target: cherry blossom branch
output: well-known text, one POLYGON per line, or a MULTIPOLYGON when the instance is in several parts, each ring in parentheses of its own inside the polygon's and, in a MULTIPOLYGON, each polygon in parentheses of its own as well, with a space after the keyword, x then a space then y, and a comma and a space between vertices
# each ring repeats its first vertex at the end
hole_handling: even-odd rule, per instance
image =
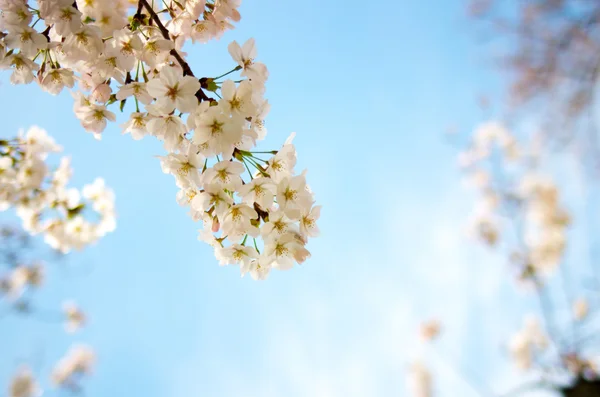
MULTIPOLYGON (((169 32, 166 28, 162 23, 159 17, 153 9, 151 5, 145 0, 139 0, 138 7, 138 14, 140 13, 142 6, 144 7, 156 24, 161 33, 166 40, 171 40, 169 32)), ((183 70, 184 76, 187 75, 194 77, 195 76, 189 65, 179 54, 176 49, 171 49, 170 53, 179 63, 183 70)), ((205 101, 211 101, 211 98, 208 97, 201 88, 196 92, 196 96, 200 102, 205 101)))
POLYGON ((5 208, 16 207, 29 208, 30 212, 25 211, 21 217, 26 231, 31 234, 42 234, 49 245, 63 253, 67 253, 73 249, 79 249, 96 241, 107 233, 113 231, 115 226, 114 199, 112 191, 104 186, 104 181, 98 178, 92 185, 86 185, 78 195, 84 198, 69 198, 67 187, 71 172, 68 158, 62 158, 59 166, 54 172, 50 172, 46 157, 51 153, 63 150, 45 131, 37 127, 32 127, 25 134, 21 134, 14 140, 0 142, 0 160, 5 168, 0 181, 4 190, 3 201, 5 208), (96 222, 88 221, 83 214, 92 209, 98 214, 100 219, 96 222))
MULTIPOLYGON (((213 245, 219 263, 239 264, 242 275, 249 273, 255 279, 265 279, 271 268, 285 270, 305 261, 311 254, 305 247, 309 238, 318 235, 317 221, 321 207, 315 205, 314 195, 306 183, 305 173, 295 174, 296 154, 292 134, 280 149, 266 152, 273 155, 268 159, 258 157, 250 150, 266 137, 265 119, 271 107, 264 94, 269 72, 265 64, 256 61, 257 53, 255 41, 251 38, 241 45, 234 40, 226 47, 236 66, 219 78, 240 70, 240 77, 214 82, 215 78, 196 78, 184 54, 177 51, 186 40, 205 42, 218 37, 241 18, 236 5, 230 2, 196 3, 155 11, 148 0, 138 0, 135 14, 129 16, 129 6, 116 4, 118 17, 109 21, 96 21, 97 15, 114 11, 115 2, 105 0, 75 7, 68 5, 31 10, 27 3, 0 2, 0 10, 7 21, 0 60, 0 68, 12 70, 11 84, 37 83, 53 96, 77 84, 79 89, 75 94, 74 112, 84 129, 99 140, 108 123, 116 121, 116 114, 108 108, 118 101, 122 112, 128 98, 134 97, 135 107, 122 130, 138 140, 149 134, 163 142, 168 155, 160 157, 162 171, 173 175, 178 189, 177 204, 189 208, 189 216, 195 221, 202 221, 199 239, 213 245), (47 37, 34 27, 41 18, 49 29, 47 37), (191 29, 179 30, 178 20, 190 24, 191 29), (246 236, 261 242, 250 248, 246 236), (251 180, 247 183, 241 176, 246 168, 251 180), (166 11, 171 19, 167 22, 158 15, 166 11), (29 39, 23 40, 22 30, 28 31, 29 39), (206 96, 210 90, 219 100, 206 96)), ((73 208, 67 215, 77 216, 73 208)))

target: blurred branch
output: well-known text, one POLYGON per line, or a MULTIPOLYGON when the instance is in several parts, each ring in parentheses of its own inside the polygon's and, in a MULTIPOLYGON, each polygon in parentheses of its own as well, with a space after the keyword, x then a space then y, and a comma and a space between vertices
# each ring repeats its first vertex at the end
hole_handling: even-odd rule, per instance
MULTIPOLYGON (((516 105, 515 111, 526 113, 526 117, 536 114, 549 121, 545 123, 546 133, 558 143, 570 142, 580 138, 579 133, 585 130, 583 123, 595 123, 593 119, 586 117, 587 112, 595 108, 595 92, 600 66, 600 2, 594 1, 566 0, 475 0, 470 3, 469 14, 478 21, 490 25, 486 28, 502 46, 499 57, 500 67, 508 73, 512 105, 516 105)), ((598 144, 589 135, 582 139, 598 144)))

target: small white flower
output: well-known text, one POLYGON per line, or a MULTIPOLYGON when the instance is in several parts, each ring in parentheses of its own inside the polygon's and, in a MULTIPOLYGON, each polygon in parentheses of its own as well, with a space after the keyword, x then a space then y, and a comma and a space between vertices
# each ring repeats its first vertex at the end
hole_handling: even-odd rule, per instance
POLYGON ((186 127, 180 117, 174 115, 153 117, 146 123, 148 132, 164 142, 164 149, 171 152, 177 149, 183 140, 184 135, 187 131, 186 127))
POLYGON ((5 69, 13 68, 13 71, 10 80, 12 84, 30 84, 34 77, 33 71, 38 71, 39 67, 36 63, 18 53, 5 57, 0 63, 0 68, 5 69))
POLYGON ((200 171, 204 165, 205 157, 200 153, 195 145, 189 144, 186 153, 171 153, 166 156, 159 156, 161 163, 161 167, 164 173, 169 173, 175 176, 177 186, 181 188, 195 188, 201 185, 200 171))
POLYGON ((252 259, 254 260, 244 262, 240 267, 242 278, 246 273, 250 273, 251 277, 255 280, 265 280, 268 276, 271 269, 271 266, 267 259, 265 263, 263 255, 257 259, 252 259))
POLYGON ((276 186, 270 178, 266 177, 257 177, 250 182, 238 188, 238 193, 244 202, 250 205, 257 204, 265 211, 269 209, 273 204, 276 191, 276 186))
POLYGON ((101 133, 106 128, 107 120, 115 122, 117 116, 103 105, 91 104, 84 109, 82 109, 80 121, 83 127, 88 131, 93 133, 95 138, 99 140, 101 139, 101 133))
POLYGON ((254 39, 252 37, 246 41, 242 47, 234 40, 228 47, 229 52, 236 63, 243 68, 242 75, 254 79, 261 81, 266 81, 268 77, 268 72, 266 66, 261 63, 255 63, 254 60, 256 58, 257 52, 254 39))
POLYGON ((320 216, 321 206, 316 206, 309 209, 311 210, 303 209, 300 219, 300 232, 306 237, 317 237, 319 234, 319 229, 316 223, 320 216))
POLYGON ((7 1, 5 6, 2 7, 2 13, 0 13, 0 29, 10 31, 16 28, 28 25, 31 21, 33 16, 29 10, 26 2, 20 1, 7 1))
POLYGON ((252 101, 252 87, 249 81, 245 80, 241 82, 237 88, 232 80, 227 80, 222 83, 221 90, 222 98, 219 103, 223 108, 226 113, 231 113, 236 114, 244 118, 254 116, 256 112, 256 108, 252 101))
POLYGON ((145 105, 151 103, 153 99, 151 95, 147 92, 145 83, 137 82, 132 82, 121 87, 116 94, 116 98, 120 101, 125 99, 133 95, 138 101, 145 105))
POLYGON ((123 134, 130 133, 134 140, 139 140, 148 134, 147 128, 147 124, 150 118, 147 113, 134 112, 130 114, 130 119, 125 123, 120 126, 123 128, 123 134))
POLYGON ((252 208, 244 204, 237 204, 231 206, 227 211, 222 218, 222 225, 223 235, 227 236, 228 240, 234 242, 238 242, 246 235, 257 237, 259 234, 259 229, 251 223, 252 220, 256 220, 258 216, 257 212, 252 208))
POLYGON ((221 107, 217 106, 209 108, 200 114, 195 116, 195 121, 194 134, 192 138, 193 142, 198 145, 206 144, 209 148, 210 146, 216 154, 229 152, 229 158, 233 150, 234 144, 241 139, 242 133, 242 125, 234 118, 230 118, 223 112, 221 107))
POLYGON ((193 43, 198 42, 205 43, 214 38, 218 35, 219 28, 218 23, 213 16, 209 14, 207 18, 196 22, 192 25, 190 34, 193 43))
POLYGON ((266 241, 268 241, 279 238, 279 237, 290 232, 297 232, 297 225, 291 220, 286 216, 284 212, 280 210, 270 211, 269 214, 268 221, 263 224, 261 228, 261 234, 266 241))
POLYGON ((233 203, 233 199, 225 192, 221 186, 212 184, 214 185, 206 185, 203 192, 201 192, 192 199, 190 204, 193 209, 197 211, 207 211, 214 206, 217 217, 222 217, 224 214, 233 203))
POLYGON ((303 263, 310 255, 309 251, 304 246, 299 239, 294 233, 287 233, 270 241, 265 244, 265 255, 273 268, 284 270, 291 269, 295 263, 303 263))
POLYGON ((267 130, 265 126, 265 120, 270 110, 270 105, 266 99, 258 107, 256 113, 252 119, 251 123, 251 127, 255 134, 256 134, 257 140, 263 140, 267 134, 267 130))
POLYGON ((310 209, 312 202, 312 198, 309 192, 306 188, 306 181, 304 175, 300 175, 292 177, 285 177, 277 184, 277 202, 280 207, 289 218, 295 220, 300 219, 302 212, 310 209))
POLYGON ((148 28, 144 30, 144 34, 148 37, 145 41, 142 48, 141 60, 146 63, 152 68, 154 68, 158 65, 164 63, 169 57, 169 53, 174 47, 173 42, 169 40, 164 39, 160 33, 156 28, 148 28))
POLYGON ((292 133, 283 146, 272 158, 268 160, 267 165, 268 166, 267 171, 269 175, 274 181, 278 183, 284 178, 293 175, 296 162, 296 151, 294 145, 291 143, 296 133, 292 133))
POLYGON ((192 19, 199 19, 202 14, 204 13, 206 2, 206 0, 188 0, 186 1, 185 2, 185 9, 192 19))
POLYGON ((39 50, 47 48, 47 41, 45 37, 29 26, 17 27, 4 38, 4 43, 10 48, 19 49, 22 54, 31 57, 35 56, 39 50))
POLYGON ((73 72, 70 70, 62 68, 57 69, 51 69, 46 72, 40 82, 40 86, 46 91, 53 95, 60 93, 65 86, 71 88, 73 87, 74 81, 73 72))
POLYGON ((104 53, 109 56, 115 57, 115 60, 118 67, 125 71, 129 71, 133 69, 137 60, 137 55, 142 49, 142 43, 137 33, 133 33, 126 29, 121 29, 119 30, 115 30, 112 34, 113 37, 105 43, 105 49, 104 53))
POLYGON ((240 163, 236 161, 221 161, 216 163, 213 167, 206 169, 202 176, 202 182, 205 184, 215 184, 220 186, 224 189, 231 191, 236 191, 242 184, 242 180, 240 176, 244 171, 244 166, 240 163))
POLYGON ((196 78, 189 76, 183 76, 181 69, 170 67, 164 67, 160 72, 159 77, 153 79, 148 82, 146 88, 149 94, 157 99, 156 106, 163 110, 167 114, 176 109, 184 113, 191 112, 197 107, 198 101, 194 94, 200 89, 200 83, 196 78))
POLYGON ((229 264, 239 264, 240 266, 245 268, 250 266, 250 263, 258 258, 258 254, 256 250, 252 247, 246 246, 239 244, 232 244, 231 246, 224 248, 217 248, 217 253, 221 261, 220 261, 222 265, 229 264))
POLYGON ((49 1, 40 2, 40 14, 50 26, 51 24, 58 35, 65 37, 79 30, 82 25, 81 19, 82 15, 80 11, 72 6, 73 3, 69 1, 60 1, 59 4, 49 1))
POLYGON ((64 53, 72 60, 82 60, 91 61, 101 53, 104 47, 101 37, 102 36, 100 31, 96 26, 86 25, 82 25, 78 31, 70 35, 66 36, 63 46, 64 53))

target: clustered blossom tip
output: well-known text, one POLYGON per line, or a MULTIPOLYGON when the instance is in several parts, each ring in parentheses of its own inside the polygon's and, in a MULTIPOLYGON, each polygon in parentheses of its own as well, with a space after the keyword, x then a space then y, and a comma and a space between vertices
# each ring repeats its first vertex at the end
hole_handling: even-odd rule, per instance
POLYGON ((308 239, 317 235, 321 206, 316 206, 313 194, 306 182, 305 173, 295 174, 296 155, 291 136, 279 151, 254 152, 254 146, 266 137, 265 119, 271 106, 264 96, 269 75, 267 67, 257 60, 257 45, 252 38, 241 44, 233 40, 228 47, 233 63, 232 70, 217 77, 200 77, 194 74, 182 49, 186 41, 203 42, 219 38, 241 18, 239 12, 240 0, 186 0, 157 2, 120 0, 77 1, 67 0, 39 0, 30 4, 27 0, 0 1, 0 68, 12 70, 11 82, 17 84, 36 83, 54 96, 66 88, 73 88, 74 112, 84 129, 100 139, 109 122, 116 121, 116 114, 110 106, 131 109, 129 119, 120 126, 137 141, 149 135, 162 141, 167 154, 159 158, 163 172, 172 174, 178 187, 177 202, 189 208, 191 217, 205 225, 199 238, 215 247, 215 254, 221 264, 239 264, 242 274, 250 273, 254 279, 264 279, 271 269, 288 269, 309 257, 308 239), (239 72, 239 78, 231 77, 233 72, 239 72))

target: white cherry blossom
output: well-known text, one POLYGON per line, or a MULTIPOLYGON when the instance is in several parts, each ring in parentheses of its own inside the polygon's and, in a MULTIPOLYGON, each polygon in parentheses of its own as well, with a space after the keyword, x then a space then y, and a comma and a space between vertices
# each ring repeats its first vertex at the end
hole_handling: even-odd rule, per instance
POLYGON ((243 68, 242 76, 247 76, 251 79, 255 79, 261 81, 268 79, 268 72, 265 65, 254 61, 257 55, 257 51, 254 39, 249 39, 241 46, 234 40, 228 47, 229 53, 236 63, 243 68))
POLYGON ((265 244, 265 255, 272 267, 282 270, 286 270, 291 269, 296 262, 301 264, 311 255, 304 246, 296 234, 292 233, 286 233, 270 241, 265 244))
POLYGON ((242 184, 241 174, 244 172, 244 166, 238 162, 228 161, 221 161, 205 171, 202 176, 202 182, 205 184, 215 184, 220 186, 224 189, 231 191, 235 191, 239 189, 242 184))
MULTIPOLYGON (((110 122, 116 121, 116 108, 126 114, 121 129, 137 140, 147 135, 162 141, 166 154, 159 156, 162 171, 174 175, 177 187, 176 202, 187 208, 192 221, 202 221, 206 230, 200 234, 202 239, 215 247, 218 260, 239 264, 242 274, 250 273, 254 279, 264 279, 272 268, 288 268, 308 258, 307 241, 318 233, 316 223, 320 212, 303 174, 295 175, 296 153, 291 134, 280 150, 255 150, 256 143, 266 138, 265 118, 272 107, 266 98, 267 67, 258 60, 255 40, 251 37, 241 47, 235 40, 227 46, 233 61, 229 72, 210 74, 196 69, 187 53, 189 41, 202 43, 220 38, 240 20, 240 0, 161 2, 148 3, 131 0, 78 0, 74 3, 67 0, 0 0, 0 69, 8 69, 12 84, 37 84, 46 92, 56 95, 69 87, 74 99, 73 112, 85 130, 99 140, 110 122), (249 255, 244 261, 235 260, 242 250, 249 255), (249 252, 249 238, 256 252, 249 252)), ((97 181, 82 194, 66 185, 70 178, 69 162, 61 160, 59 170, 51 173, 45 163, 46 157, 53 149, 32 137, 17 167, 0 155, 0 209, 14 207, 25 226, 31 233, 41 233, 51 246, 64 252, 84 247, 115 228, 114 197, 97 181), (98 212, 97 222, 89 222, 83 209, 98 212), (48 208, 56 208, 60 216, 44 216, 48 208), (39 194, 32 193, 36 188, 45 187, 46 180, 51 187, 39 194)), ((510 139, 500 141, 507 148, 513 146, 510 139)))
POLYGON ((256 238, 259 234, 259 229, 251 223, 258 218, 257 212, 252 208, 244 204, 237 204, 231 206, 222 217, 222 228, 224 235, 226 235, 229 240, 236 243, 242 239, 245 234, 256 238))
POLYGON ((272 180, 268 177, 258 177, 253 179, 250 183, 247 183, 238 189, 238 193, 242 199, 242 201, 250 205, 257 204, 264 210, 268 210, 273 204, 276 191, 276 187, 272 180))
POLYGON ((160 72, 159 77, 153 79, 148 82, 146 88, 149 94, 157 99, 156 106, 161 109, 167 114, 176 109, 182 112, 190 112, 194 110, 198 103, 195 93, 200 89, 200 84, 198 80, 190 76, 183 76, 181 70, 173 67, 164 67, 160 72))

